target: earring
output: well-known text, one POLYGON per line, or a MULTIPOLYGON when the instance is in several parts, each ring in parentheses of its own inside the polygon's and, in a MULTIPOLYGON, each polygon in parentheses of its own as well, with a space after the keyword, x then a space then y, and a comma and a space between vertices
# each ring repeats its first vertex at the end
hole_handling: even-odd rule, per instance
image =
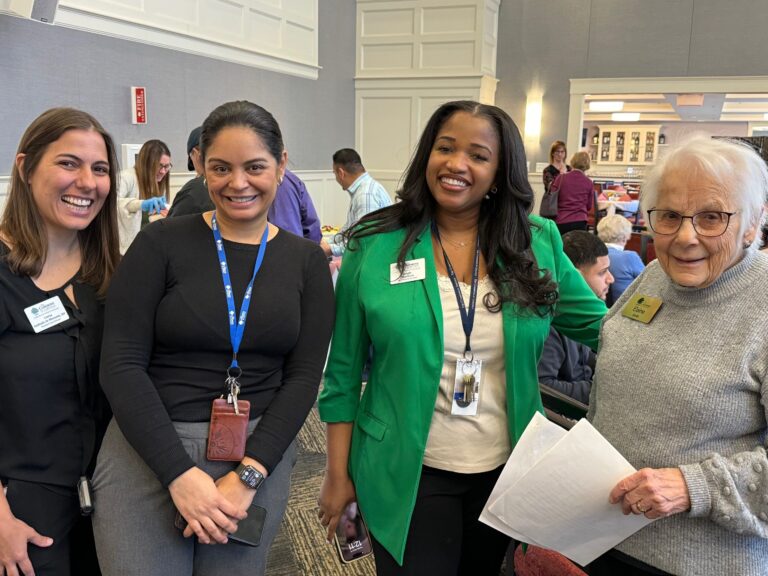
POLYGON ((487 193, 484 197, 485 200, 490 200, 490 195, 488 194, 487 193))
POLYGON ((496 194, 498 191, 498 189, 496 185, 495 184, 491 187, 490 192, 492 194, 496 194))
POLYGON ((203 183, 206 188, 207 186, 207 180, 204 176, 203 183))
POLYGON ((281 185, 283 181, 283 177, 281 175, 278 179, 278 185, 281 185))

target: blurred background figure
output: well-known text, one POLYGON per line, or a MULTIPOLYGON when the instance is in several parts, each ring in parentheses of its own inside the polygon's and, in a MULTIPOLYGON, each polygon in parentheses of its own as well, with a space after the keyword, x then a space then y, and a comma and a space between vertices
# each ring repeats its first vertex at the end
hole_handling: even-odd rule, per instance
POLYGON ((70 108, 54 108, 40 115, 27 129, 20 142, 11 175, 8 198, 0 226, 0 481, 0 574, 47 576, 98 574, 90 517, 81 515, 77 489, 82 477, 89 479, 110 413, 98 382, 105 293, 119 260, 116 206, 116 180, 119 168, 112 139, 90 114, 70 108))
POLYGON ((559 190, 557 215, 555 220, 561 234, 574 230, 586 230, 588 213, 594 203, 594 189, 592 180, 584 174, 591 167, 589 153, 581 151, 574 154, 571 160, 572 170, 556 177, 550 188, 559 190))
MULTIPOLYGON (((588 404, 596 358, 595 354, 590 348, 563 335, 555 328, 551 326, 538 367, 539 382, 563 393, 583 403, 588 404)), ((592 290, 600 299, 605 300, 614 279, 609 269, 611 264, 608 247, 597 237, 588 231, 570 231, 563 236, 563 250, 592 290)))
POLYGON ((606 303, 610 306, 615 302, 632 282, 641 274, 645 267, 639 255, 631 250, 625 250, 626 243, 631 239, 632 227, 631 222, 621 215, 613 214, 600 219, 597 228, 598 237, 607 245, 610 259, 610 270, 614 280, 610 287, 606 303))
POLYGON ((550 164, 543 170, 542 175, 545 192, 549 190, 552 183, 559 175, 572 170, 571 166, 567 165, 565 161, 567 154, 566 143, 560 140, 556 140, 551 145, 549 154, 550 164))
POLYGON ((120 238, 120 253, 125 253, 143 225, 149 222, 149 217, 153 215, 164 216, 170 199, 170 172, 172 168, 170 149, 161 140, 149 140, 141 148, 133 168, 127 168, 120 172, 118 207, 118 218, 120 238))
POLYGON ((189 171, 194 171, 197 175, 184 184, 174 197, 173 202, 168 212, 168 217, 174 217, 189 214, 199 214, 214 209, 214 205, 210 198, 207 187, 200 158, 199 143, 202 127, 198 126, 190 132, 187 143, 187 167, 189 171))

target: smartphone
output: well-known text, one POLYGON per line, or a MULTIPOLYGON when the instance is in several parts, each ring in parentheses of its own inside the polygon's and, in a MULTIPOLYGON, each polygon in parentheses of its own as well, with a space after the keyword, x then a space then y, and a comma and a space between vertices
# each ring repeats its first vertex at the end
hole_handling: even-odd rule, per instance
POLYGON ((359 510, 356 502, 351 502, 342 514, 335 531, 334 539, 342 562, 349 563, 365 557, 372 553, 372 548, 371 539, 366 525, 359 510))
MULTIPOLYGON (((245 519, 238 521, 238 528, 236 532, 227 536, 229 541, 254 547, 259 546, 267 514, 267 510, 261 506, 251 505, 248 509, 248 515, 245 519)), ((181 531, 185 530, 187 523, 181 514, 177 511, 174 523, 175 527, 181 531)))

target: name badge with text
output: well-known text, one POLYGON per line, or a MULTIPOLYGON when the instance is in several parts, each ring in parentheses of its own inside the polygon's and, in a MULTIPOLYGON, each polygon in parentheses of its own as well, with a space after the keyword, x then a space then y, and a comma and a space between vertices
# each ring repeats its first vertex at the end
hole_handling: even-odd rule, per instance
POLYGON ((406 261, 402 274, 401 274, 396 262, 390 265, 390 284, 393 285, 416 281, 425 279, 426 273, 425 259, 423 258, 414 260, 406 261))
POLYGON ((38 333, 63 322, 70 318, 58 295, 48 299, 24 309, 25 314, 26 314, 35 333, 38 333))
POLYGON ((642 322, 646 324, 650 323, 662 305, 662 300, 659 298, 638 294, 631 298, 623 308, 620 314, 630 319, 642 322))

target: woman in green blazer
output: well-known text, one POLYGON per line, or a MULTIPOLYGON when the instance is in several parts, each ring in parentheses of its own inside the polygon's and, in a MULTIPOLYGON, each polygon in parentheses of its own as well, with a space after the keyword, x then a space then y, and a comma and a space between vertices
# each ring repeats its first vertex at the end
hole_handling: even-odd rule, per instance
POLYGON ((520 134, 510 117, 499 108, 461 100, 442 105, 428 122, 399 193, 400 202, 366 216, 348 234, 349 243, 337 285, 337 314, 332 347, 319 404, 321 418, 328 423, 328 466, 319 501, 321 519, 331 537, 343 508, 356 499, 372 533, 378 574, 497 574, 509 539, 476 520, 510 452, 535 412, 542 411, 536 367, 551 324, 568 336, 596 348, 599 326, 606 309, 563 253, 559 234, 552 222, 530 215, 533 201, 520 134), (361 373, 371 346, 374 350, 369 380, 361 397, 361 373))

